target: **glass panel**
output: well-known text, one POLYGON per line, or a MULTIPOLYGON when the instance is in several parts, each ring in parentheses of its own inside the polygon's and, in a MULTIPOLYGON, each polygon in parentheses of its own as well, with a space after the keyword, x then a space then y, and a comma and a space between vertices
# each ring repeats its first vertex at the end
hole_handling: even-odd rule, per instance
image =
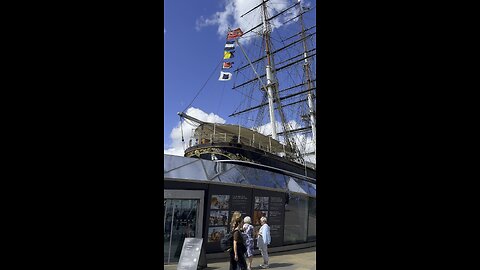
POLYGON ((172 170, 176 168, 179 168, 191 163, 198 162, 198 159, 189 158, 185 157, 178 158, 177 156, 165 155, 164 156, 164 172, 172 170))
POLYGON ((255 174, 257 179, 256 179, 259 186, 274 188, 278 185, 272 181, 273 176, 273 172, 268 171, 264 170, 255 169, 255 174))
POLYGON ((315 241, 316 239, 316 199, 312 198, 309 198, 308 201, 309 206, 308 209, 308 241, 315 241))
POLYGON ((164 263, 167 263, 168 261, 169 252, 170 240, 172 224, 172 211, 173 207, 172 200, 164 200, 164 252, 164 263))
POLYGON ((289 177, 288 186, 289 191, 300 193, 304 193, 304 191, 301 187, 293 177, 289 177))
MULTIPOLYGON (((201 160, 202 165, 206 173, 206 174, 207 179, 212 179, 220 173, 222 169, 221 164, 203 160, 201 160)), ((221 157, 216 157, 219 159, 221 159, 221 157)))
POLYGON ((316 185, 311 183, 308 183, 307 181, 307 189, 308 187, 307 193, 312 196, 316 196, 316 185))
POLYGON ((223 170, 221 174, 218 178, 221 182, 230 183, 241 183, 246 184, 248 183, 245 177, 244 172, 243 173, 238 170, 237 166, 230 164, 226 164, 222 166, 222 170, 223 170))
POLYGON ((197 216, 199 200, 183 200, 172 200, 174 207, 174 217, 172 231, 172 240, 170 258, 170 262, 178 262, 181 252, 183 245, 184 239, 187 237, 195 237, 196 226, 197 220, 197 216))
POLYGON ((273 179, 277 186, 275 187, 283 189, 287 189, 287 185, 288 181, 287 176, 281 174, 275 173, 274 174, 274 179, 273 179))
POLYGON ((307 238, 307 216, 308 212, 307 203, 307 198, 297 196, 293 195, 290 195, 289 203, 285 208, 285 217, 284 240, 284 244, 289 244, 305 242, 307 238))
POLYGON ((288 188, 290 191, 313 196, 316 196, 316 185, 291 176, 287 176, 277 172, 273 172, 265 170, 236 164, 216 163, 212 161, 189 158, 183 157, 164 155, 165 159, 164 164, 164 177, 175 179, 186 179, 198 181, 209 181, 216 182, 237 183, 274 188, 284 190, 288 188))
POLYGON ((188 158, 182 158, 176 157, 178 158, 170 158, 164 162, 164 177, 171 178, 185 179, 202 180, 206 181, 207 179, 202 162, 198 159, 188 158))
POLYGON ((302 190, 302 194, 303 193, 309 194, 307 192, 309 188, 308 184, 309 184, 308 182, 295 178, 294 177, 295 181, 302 190))

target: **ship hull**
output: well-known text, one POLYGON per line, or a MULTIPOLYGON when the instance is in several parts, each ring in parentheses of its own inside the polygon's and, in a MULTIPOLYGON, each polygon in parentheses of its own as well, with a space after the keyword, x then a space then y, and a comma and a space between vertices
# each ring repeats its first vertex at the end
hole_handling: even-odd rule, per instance
POLYGON ((295 174, 304 175, 311 178, 316 179, 316 170, 288 160, 286 159, 262 150, 242 144, 230 143, 215 143, 213 144, 202 144, 196 145, 185 150, 185 157, 195 157, 210 160, 238 160, 247 161, 264 165, 295 173, 295 174))

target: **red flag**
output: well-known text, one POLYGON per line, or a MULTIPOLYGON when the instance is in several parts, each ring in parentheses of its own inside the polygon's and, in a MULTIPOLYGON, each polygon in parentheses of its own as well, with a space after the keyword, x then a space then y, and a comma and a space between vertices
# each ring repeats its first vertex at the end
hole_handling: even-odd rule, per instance
POLYGON ((243 34, 242 30, 239 28, 232 30, 228 32, 227 39, 228 40, 234 39, 242 36, 243 34))
POLYGON ((234 62, 224 62, 223 65, 223 69, 227 69, 231 68, 234 62))

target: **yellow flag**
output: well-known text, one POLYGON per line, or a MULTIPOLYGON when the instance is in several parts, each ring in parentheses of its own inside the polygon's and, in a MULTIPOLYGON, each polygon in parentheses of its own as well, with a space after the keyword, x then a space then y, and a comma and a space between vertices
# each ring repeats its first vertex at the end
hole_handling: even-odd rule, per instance
POLYGON ((233 57, 233 53, 232 52, 224 51, 224 59, 229 59, 233 57))

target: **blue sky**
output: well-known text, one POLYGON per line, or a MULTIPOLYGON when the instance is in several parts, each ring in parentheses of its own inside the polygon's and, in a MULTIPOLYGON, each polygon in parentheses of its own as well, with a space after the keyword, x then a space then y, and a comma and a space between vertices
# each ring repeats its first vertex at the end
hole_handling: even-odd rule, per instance
MULTIPOLYGON (((205 120, 236 124, 236 120, 228 117, 238 105, 238 101, 241 97, 239 93, 231 89, 234 80, 226 82, 217 81, 222 69, 218 65, 223 59, 223 51, 225 44, 225 36, 220 34, 226 32, 227 25, 233 28, 242 27, 244 31, 256 24, 255 19, 240 19, 238 16, 258 4, 260 0, 169 0, 164 0, 164 149, 173 148, 179 148, 178 137, 180 133, 178 112, 183 110, 190 104, 197 93, 207 80, 209 81, 191 106, 201 110, 191 110, 192 115, 205 120), (176 135, 177 141, 171 139, 172 129, 176 135)), ((295 1, 289 0, 270 0, 270 8, 280 10, 290 5, 295 1)), ((232 61, 241 56, 241 51, 237 48, 236 56, 232 61)), ((187 127, 183 126, 184 132, 188 135, 187 127)))
MULTIPOLYGON (((166 31, 164 35, 164 138, 164 145, 171 144, 170 135, 172 129, 178 124, 179 118, 176 113, 183 110, 191 102, 198 91, 209 77, 216 66, 222 59, 225 40, 220 38, 217 32, 217 27, 213 26, 203 27, 200 31, 196 30, 196 21, 202 16, 208 16, 222 9, 222 1, 187 1, 167 0, 164 2, 165 8, 164 27, 166 31)), ((227 108, 233 106, 230 99, 224 99, 220 105, 220 99, 214 98, 224 90, 230 90, 232 83, 217 81, 221 69, 218 67, 206 86, 192 105, 209 113, 214 111, 225 119, 227 114, 232 112, 227 108)))

